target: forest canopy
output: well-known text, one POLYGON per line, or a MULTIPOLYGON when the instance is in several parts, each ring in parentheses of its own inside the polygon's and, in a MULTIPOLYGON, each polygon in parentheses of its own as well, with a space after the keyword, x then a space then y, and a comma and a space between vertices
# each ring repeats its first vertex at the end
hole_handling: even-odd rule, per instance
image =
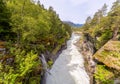
MULTIPOLYGON (((39 55, 40 56, 48 51, 51 53, 54 51, 57 53, 61 46, 65 44, 66 40, 70 38, 71 32, 71 27, 61 21, 58 14, 56 14, 56 13, 52 7, 49 7, 49 9, 45 9, 43 5, 40 4, 40 1, 35 2, 31 0, 0 0, 0 48, 0 83, 5 84, 40 84, 40 79, 41 73, 43 69, 41 62, 39 59, 39 55)), ((50 59, 45 59, 48 60, 50 59)))

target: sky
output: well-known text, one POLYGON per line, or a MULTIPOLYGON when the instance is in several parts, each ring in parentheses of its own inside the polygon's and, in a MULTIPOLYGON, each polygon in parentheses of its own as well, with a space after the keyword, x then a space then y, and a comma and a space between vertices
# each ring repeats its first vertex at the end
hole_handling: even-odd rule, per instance
POLYGON ((115 0, 40 0, 41 4, 43 4, 45 8, 49 8, 49 6, 52 6, 59 16, 62 21, 71 21, 75 23, 78 23, 83 24, 88 16, 93 16, 95 12, 97 12, 98 9, 102 8, 102 7, 104 4, 105 2, 108 6, 108 11, 111 7, 113 2, 117 1, 115 0))

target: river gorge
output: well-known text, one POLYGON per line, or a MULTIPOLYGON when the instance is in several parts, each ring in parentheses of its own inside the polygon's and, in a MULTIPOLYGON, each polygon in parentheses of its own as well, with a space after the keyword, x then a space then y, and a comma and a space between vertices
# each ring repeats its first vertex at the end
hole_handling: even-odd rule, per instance
POLYGON ((90 84, 90 80, 89 76, 88 76, 84 66, 84 59, 82 55, 78 50, 77 46, 75 46, 75 43, 79 40, 80 36, 76 34, 73 33, 70 39, 67 43, 67 49, 63 50, 62 52, 57 59, 53 65, 51 69, 47 75, 46 84, 90 84))

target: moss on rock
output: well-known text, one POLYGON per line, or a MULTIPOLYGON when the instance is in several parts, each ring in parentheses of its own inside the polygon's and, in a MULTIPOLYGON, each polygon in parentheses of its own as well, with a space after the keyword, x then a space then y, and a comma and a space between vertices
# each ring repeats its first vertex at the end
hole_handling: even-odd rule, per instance
POLYGON ((101 62, 107 66, 114 69, 119 70, 120 70, 120 41, 108 41, 101 49, 97 51, 97 52, 93 57, 100 62, 101 62))

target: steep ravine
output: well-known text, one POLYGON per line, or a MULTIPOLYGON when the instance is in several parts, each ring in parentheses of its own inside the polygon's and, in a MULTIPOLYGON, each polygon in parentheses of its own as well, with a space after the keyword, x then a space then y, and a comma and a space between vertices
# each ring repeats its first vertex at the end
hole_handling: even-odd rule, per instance
POLYGON ((112 39, 107 42, 102 46, 101 47, 100 49, 96 50, 95 48, 95 44, 91 36, 87 34, 84 34, 84 38, 80 40, 77 44, 78 44, 79 47, 80 45, 79 49, 82 55, 84 56, 85 60, 85 64, 86 70, 90 78, 90 84, 120 84, 120 59, 119 61, 120 57, 120 41, 116 40, 112 40, 112 39))
POLYGON ((93 55, 96 51, 93 40, 92 39, 89 35, 90 34, 84 34, 84 36, 81 34, 82 38, 79 40, 77 44, 78 47, 79 45, 79 50, 84 57, 85 63, 85 68, 87 72, 88 76, 89 74, 90 80, 90 84, 95 84, 94 78, 93 74, 94 76, 96 64, 94 60, 93 59, 93 55), (83 38, 84 37, 84 40, 83 38))
POLYGON ((84 64, 84 59, 80 52, 78 50, 77 46, 74 44, 79 40, 80 36, 78 35, 73 33, 71 38, 67 43, 67 49, 63 50, 62 52, 57 59, 53 65, 51 69, 47 74, 46 84, 90 84, 90 79, 85 69, 84 64))

